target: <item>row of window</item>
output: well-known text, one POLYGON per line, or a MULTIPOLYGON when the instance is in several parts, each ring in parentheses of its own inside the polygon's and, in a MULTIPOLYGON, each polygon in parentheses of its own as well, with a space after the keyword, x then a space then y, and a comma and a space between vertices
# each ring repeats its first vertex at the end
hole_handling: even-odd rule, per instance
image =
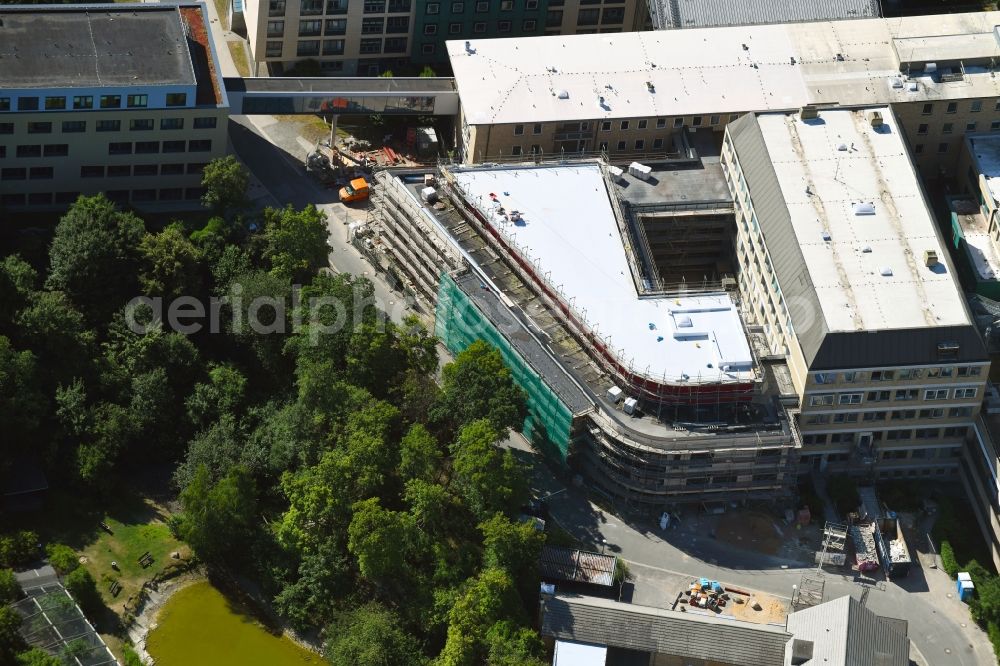
POLYGON ((944 366, 938 367, 895 370, 877 370, 868 372, 860 371, 852 371, 840 373, 822 372, 816 372, 812 376, 813 381, 818 384, 854 383, 868 381, 902 381, 909 380, 960 377, 976 377, 981 375, 982 366, 944 366))
MULTIPOLYGON (((345 39, 334 39, 332 40, 306 40, 297 42, 296 56, 305 57, 324 55, 343 55, 345 39)), ((363 54, 373 54, 384 53, 389 54, 406 52, 408 42, 406 37, 383 38, 364 38, 360 40, 359 51, 363 54)), ((283 43, 280 41, 266 41, 266 57, 282 57, 283 43)))
MULTIPOLYGON (((404 15, 399 17, 375 17, 362 19, 361 34, 405 34, 409 32, 409 17, 404 15)), ((347 24, 347 19, 317 19, 299 21, 298 36, 303 37, 342 35, 346 34, 347 24)), ((268 21, 267 30, 267 38, 283 37, 285 20, 268 21)))
MULTIPOLYGON (((204 193, 203 187, 191 187, 189 188, 175 188, 123 190, 116 190, 105 192, 106 198, 119 203, 140 202, 193 200, 200 200, 204 193)), ((7 206, 49 206, 55 204, 72 204, 80 196, 80 192, 40 192, 27 194, 21 193, 9 193, 0 195, 0 205, 7 206)))
MULTIPOLYGON (((338 15, 348 13, 348 0, 300 0, 299 16, 314 16, 326 14, 338 15)), ((363 10, 365 14, 384 13, 409 13, 411 8, 411 0, 364 0, 363 10)), ((286 0, 269 0, 268 17, 281 17, 286 15, 286 0)), ((530 2, 538 0, 527 0, 530 2)))
POLYGON ((28 168, 22 167, 5 167, 0 170, 0 180, 5 182, 9 181, 36 180, 51 180, 54 176, 53 166, 41 166, 28 168))
MULTIPOLYGON (((814 394, 809 396, 809 406, 816 407, 839 405, 856 405, 864 402, 885 402, 893 399, 897 401, 909 401, 919 399, 919 389, 899 389, 893 392, 886 390, 863 392, 854 392, 834 394, 814 394)), ((923 393, 923 400, 946 400, 950 397, 957 399, 968 399, 975 398, 978 392, 976 386, 952 389, 944 388, 926 389, 923 393)))
MULTIPOLYGON (((937 439, 941 437, 963 439, 967 436, 968 426, 951 426, 953 427, 937 428, 900 429, 895 430, 875 431, 863 434, 870 435, 872 442, 884 441, 903 441, 917 439, 937 439)), ((804 445, 848 444, 853 443, 861 433, 843 432, 841 433, 826 433, 806 434, 801 437, 804 445)), ((959 448, 945 450, 959 452, 959 448)))
MULTIPOLYGON (((108 155, 145 154, 154 154, 160 152, 161 143, 156 141, 147 142, 109 142, 108 147, 108 155)), ((186 152, 210 152, 212 148, 212 139, 193 139, 186 142, 186 152)), ((185 152, 185 140, 176 141, 162 141, 162 153, 178 153, 185 152)))
MULTIPOLYGON (((506 33, 511 31, 512 27, 512 22, 508 20, 501 20, 496 22, 496 30, 500 33, 506 33)), ((537 26, 536 20, 532 19, 526 19, 522 21, 522 31, 527 32, 532 32, 536 30, 537 26)), ((462 33, 465 24, 461 23, 449 23, 448 28, 448 33, 453 35, 462 33)), ((428 36, 438 34, 438 24, 424 24, 423 34, 428 36)), ((487 32, 487 22, 475 22, 473 25, 473 32, 481 34, 487 32)))
MULTIPOLYGON (((43 98, 36 96, 22 96, 17 98, 17 111, 36 111, 42 108, 47 111, 54 111, 71 109, 76 110, 90 110, 95 109, 95 96, 90 95, 69 97, 63 96, 47 96, 43 98)), ((105 109, 116 109, 122 107, 122 95, 102 95, 97 98, 98 105, 96 108, 105 109)), ((133 94, 125 96, 126 108, 146 108, 148 104, 148 94, 133 94)), ((187 93, 167 93, 166 98, 166 107, 182 107, 187 105, 187 93)), ((12 111, 12 97, 0 97, 0 112, 12 111)))
MULTIPOLYGON (((425 14, 430 15, 436 15, 441 13, 441 2, 428 2, 425 6, 425 14)), ((487 0, 480 0, 474 3, 476 13, 488 13, 490 10, 490 2, 487 0)), ((457 1, 450 4, 450 15, 461 14, 465 12, 465 2, 457 1)), ((499 6, 500 10, 505 12, 514 10, 515 6, 515 0, 500 0, 499 6)), ((538 0, 525 0, 525 9, 530 10, 534 10, 538 8, 538 0)))
MULTIPOLYGON (((978 99, 969 101, 969 112, 976 113, 983 111, 983 101, 978 99)), ((950 114, 954 114, 958 113, 960 102, 956 101, 947 102, 946 113, 950 114)), ((922 108, 921 115, 933 115, 935 103, 925 103, 922 108)), ((996 101, 994 107, 994 111, 1000 112, 1000 101, 996 101)))
POLYGON ((106 177, 111 178, 137 176, 169 176, 201 174, 207 163, 173 163, 169 164, 107 165, 85 165, 80 168, 80 178, 101 178, 106 177))
POLYGON ((972 417, 973 407, 954 407, 947 410, 943 408, 935 408, 883 411, 824 413, 815 413, 806 415, 805 420, 806 425, 817 425, 854 423, 863 422, 876 422, 890 420, 890 415, 893 421, 918 419, 963 418, 972 417))
MULTIPOLYGON (((48 121, 35 121, 27 123, 27 134, 48 134, 53 132, 54 124, 48 121)), ((80 120, 78 121, 63 121, 61 125, 61 133, 82 133, 87 131, 88 121, 80 120)), ((95 131, 102 132, 120 132, 122 127, 122 120, 100 120, 95 122, 95 131)), ((134 119, 129 121, 129 131, 146 131, 154 129, 155 123, 153 119, 134 119)), ((217 117, 197 117, 193 119, 193 129, 214 129, 217 125, 217 117)), ((160 122, 160 130, 184 129, 184 118, 162 118, 160 122)), ((2 122, 0 126, 0 135, 10 135, 14 133, 14 122, 2 122)))
MULTIPOLYGON (((942 124, 941 131, 942 134, 954 134, 954 123, 947 122, 942 124)), ((921 136, 929 134, 929 127, 927 123, 918 124, 917 134, 921 136)), ((975 121, 965 123, 965 132, 976 132, 979 124, 975 121)), ((1000 130, 1000 120, 993 120, 990 124, 990 131, 996 131, 1000 130)), ((947 152, 945 150, 938 152, 947 152)))
MULTIPOLYGON (((69 153, 69 144, 31 144, 29 145, 17 145, 15 152, 16 157, 21 158, 54 157, 66 157, 69 153)), ((7 156, 7 146, 0 146, 0 159, 7 156)))

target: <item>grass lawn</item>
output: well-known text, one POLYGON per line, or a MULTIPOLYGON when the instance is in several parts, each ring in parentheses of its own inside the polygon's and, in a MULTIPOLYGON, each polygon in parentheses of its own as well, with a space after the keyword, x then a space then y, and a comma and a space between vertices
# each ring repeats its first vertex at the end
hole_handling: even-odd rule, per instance
POLYGON ((228 12, 229 4, 228 0, 213 0, 219 17, 220 24, 227 30, 229 29, 228 18, 228 12))
POLYGON ((329 139, 330 128, 328 123, 318 116, 314 115, 278 115, 275 116, 278 121, 286 123, 297 123, 300 135, 308 141, 314 144, 323 139, 329 139))
POLYGON ((245 48, 243 42, 231 41, 226 41, 234 63, 239 73, 243 77, 250 77, 250 69, 245 48))

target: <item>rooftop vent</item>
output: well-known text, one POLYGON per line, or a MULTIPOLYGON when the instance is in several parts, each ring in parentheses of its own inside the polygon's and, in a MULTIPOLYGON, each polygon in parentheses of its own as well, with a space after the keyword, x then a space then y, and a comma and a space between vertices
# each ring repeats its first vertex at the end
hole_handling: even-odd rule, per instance
POLYGON ((878 128, 882 127, 884 120, 881 112, 877 111, 869 111, 867 114, 868 120, 873 128, 878 128))
POLYGON ((475 54, 476 50, 472 46, 470 41, 465 41, 465 50, 467 54, 475 54))
POLYGON ((904 85, 903 77, 899 76, 892 76, 888 78, 888 82, 889 86, 893 89, 903 89, 904 85))
POLYGON ((880 275, 883 276, 888 277, 893 275, 893 271, 891 267, 887 266, 885 266, 880 269, 880 275))
POLYGON ((847 151, 849 146, 845 143, 842 143, 838 144, 837 149, 839 151, 847 151))
POLYGON ((852 204, 852 208, 854 215, 858 216, 873 215, 875 214, 874 202, 857 202, 852 204))
POLYGON ((937 254, 935 250, 925 250, 924 255, 924 262, 927 267, 932 267, 938 265, 938 258, 937 254))
POLYGON ((800 120, 815 119, 819 117, 818 109, 815 106, 807 105, 800 108, 800 120))
POLYGON ((924 73, 932 73, 937 71, 937 64, 934 62, 927 62, 924 67, 924 73))
POLYGON ((814 642, 800 639, 793 639, 791 649, 791 666, 803 666, 813 659, 814 653, 814 642))
POLYGON ((919 88, 918 82, 912 80, 907 82, 907 91, 912 93, 914 92, 918 92, 919 88))
POLYGON ((831 235, 829 231, 825 230, 824 229, 821 233, 822 239, 827 242, 831 240, 831 235))
POLYGON ((653 83, 649 81, 646 81, 645 84, 647 88, 647 91, 651 93, 655 93, 655 87, 653 83))
POLYGON ((564 89, 559 89, 556 94, 559 99, 568 99, 569 95, 568 91, 564 89))

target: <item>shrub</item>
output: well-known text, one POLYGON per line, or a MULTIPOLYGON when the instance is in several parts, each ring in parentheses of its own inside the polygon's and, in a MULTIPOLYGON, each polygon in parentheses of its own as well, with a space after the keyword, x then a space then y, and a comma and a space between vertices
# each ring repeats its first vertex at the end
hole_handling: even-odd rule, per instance
POLYGON ((35 559, 38 540, 37 534, 30 531, 21 531, 11 535, 0 536, 0 566, 14 568, 29 564, 35 559))
POLYGON ((951 545, 948 541, 942 541, 940 547, 940 556, 942 569, 952 578, 955 579, 959 570, 959 566, 951 545))
POLYGON ((0 606, 13 602, 20 598, 22 591, 11 569, 0 569, 0 606))
POLYGON ((87 617, 94 618, 99 613, 103 605, 98 589, 94 580, 87 570, 83 568, 78 568, 65 577, 64 584, 66 588, 77 602, 87 617))
POLYGON ((123 648, 124 666, 143 666, 141 659, 131 645, 126 644, 123 648))
POLYGON ((75 551, 66 545, 57 543, 53 543, 46 546, 46 552, 49 562, 56 570, 60 574, 65 575, 70 573, 79 567, 79 559, 75 551))
POLYGON ((995 622, 989 622, 987 626, 987 634, 996 656, 1000 659, 1000 626, 995 622))

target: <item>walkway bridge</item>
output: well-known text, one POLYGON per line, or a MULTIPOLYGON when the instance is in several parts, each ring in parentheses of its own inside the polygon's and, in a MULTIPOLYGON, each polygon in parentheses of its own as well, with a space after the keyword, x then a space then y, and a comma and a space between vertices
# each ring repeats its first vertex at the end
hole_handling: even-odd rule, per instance
POLYGON ((364 78, 324 78, 225 78, 224 83, 233 115, 323 114, 338 115, 344 114, 363 115, 377 114, 396 115, 428 115, 449 116, 458 115, 459 99, 454 78, 406 78, 386 77, 364 78))

